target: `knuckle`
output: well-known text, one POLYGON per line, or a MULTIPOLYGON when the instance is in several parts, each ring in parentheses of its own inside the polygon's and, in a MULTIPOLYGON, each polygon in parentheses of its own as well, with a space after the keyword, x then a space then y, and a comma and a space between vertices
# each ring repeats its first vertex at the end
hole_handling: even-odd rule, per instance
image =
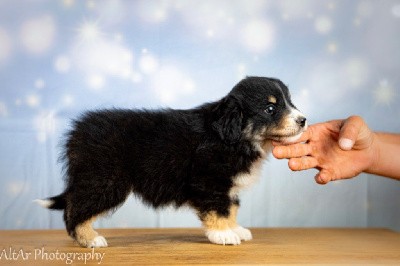
POLYGON ((364 124, 365 124, 364 120, 361 116, 355 115, 351 116, 350 116, 345 123, 347 125, 348 129, 354 131, 358 131, 360 127, 364 124))
POLYGON ((316 154, 317 154, 318 150, 318 148, 316 146, 312 145, 310 145, 310 154, 313 154, 311 155, 316 154))
POLYGON ((299 147, 298 145, 294 145, 291 150, 291 154, 292 156, 297 157, 296 155, 300 154, 299 147))
POLYGON ((301 163, 301 168, 304 170, 310 168, 311 162, 310 164, 310 160, 306 157, 302 157, 301 160, 302 158, 301 163))
POLYGON ((353 115, 349 117, 348 116, 348 120, 351 120, 359 122, 363 121, 363 118, 361 116, 357 115, 353 115))
POLYGON ((286 146, 282 148, 283 153, 284 157, 289 158, 293 157, 292 156, 292 152, 290 147, 286 147, 286 146))
POLYGON ((305 156, 309 154, 309 150, 306 144, 296 144, 296 145, 292 147, 292 154, 290 154, 294 157, 298 157, 305 156))

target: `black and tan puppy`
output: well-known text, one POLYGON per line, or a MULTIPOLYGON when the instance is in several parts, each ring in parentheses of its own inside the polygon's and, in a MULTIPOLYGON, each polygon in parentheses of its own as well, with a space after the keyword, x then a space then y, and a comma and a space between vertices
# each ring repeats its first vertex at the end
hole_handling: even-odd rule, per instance
POLYGON ((73 124, 73 128, 68 134, 63 157, 66 169, 66 187, 64 192, 58 196, 37 202, 50 209, 64 210, 64 218, 69 235, 83 247, 107 247, 106 239, 93 230, 92 223, 96 218, 120 206, 132 192, 141 197, 144 202, 155 207, 161 207, 172 204, 177 207, 187 205, 194 208, 203 224, 208 238, 212 242, 218 244, 240 244, 241 240, 252 240, 251 232, 236 223, 236 217, 239 204, 238 194, 240 190, 254 182, 260 173, 262 161, 270 151, 272 140, 289 142, 299 137, 306 127, 306 119, 292 103, 287 87, 278 79, 259 77, 248 77, 236 85, 229 94, 220 100, 187 110, 122 110, 116 109, 87 112, 73 124))

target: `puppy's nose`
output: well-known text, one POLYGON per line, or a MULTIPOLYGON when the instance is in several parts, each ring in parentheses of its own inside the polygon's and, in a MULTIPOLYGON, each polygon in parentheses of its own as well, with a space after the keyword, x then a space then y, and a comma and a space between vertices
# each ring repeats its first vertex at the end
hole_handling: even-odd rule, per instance
POLYGON ((300 117, 296 119, 297 124, 302 127, 304 127, 306 124, 306 120, 308 120, 304 117, 300 117))

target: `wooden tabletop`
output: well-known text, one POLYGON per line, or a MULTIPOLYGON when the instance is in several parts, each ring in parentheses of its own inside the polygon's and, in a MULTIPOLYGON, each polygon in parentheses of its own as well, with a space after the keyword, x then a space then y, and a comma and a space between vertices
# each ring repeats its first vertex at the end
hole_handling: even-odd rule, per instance
POLYGON ((369 264, 400 265, 400 233, 385 229, 286 229, 252 229, 254 239, 237 246, 222 246, 209 243, 201 229, 104 229, 98 231, 107 238, 109 247, 105 248, 87 249, 80 247, 69 238, 64 230, 36 230, 0 231, 0 265, 12 264, 41 265, 57 264, 62 265, 74 264, 99 265, 140 265, 151 264, 155 265, 166 264, 271 264, 322 264, 326 265, 343 264, 354 264, 365 265, 369 264))

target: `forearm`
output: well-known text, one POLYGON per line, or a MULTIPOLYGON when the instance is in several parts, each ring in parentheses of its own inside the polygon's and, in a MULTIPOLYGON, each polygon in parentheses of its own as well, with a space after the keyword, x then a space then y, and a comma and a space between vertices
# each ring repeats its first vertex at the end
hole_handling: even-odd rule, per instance
POLYGON ((377 132, 375 134, 374 147, 375 145, 374 157, 375 155, 374 162, 370 168, 365 171, 368 173, 375 174, 392 178, 400 180, 400 134, 396 134, 382 133, 377 132))

